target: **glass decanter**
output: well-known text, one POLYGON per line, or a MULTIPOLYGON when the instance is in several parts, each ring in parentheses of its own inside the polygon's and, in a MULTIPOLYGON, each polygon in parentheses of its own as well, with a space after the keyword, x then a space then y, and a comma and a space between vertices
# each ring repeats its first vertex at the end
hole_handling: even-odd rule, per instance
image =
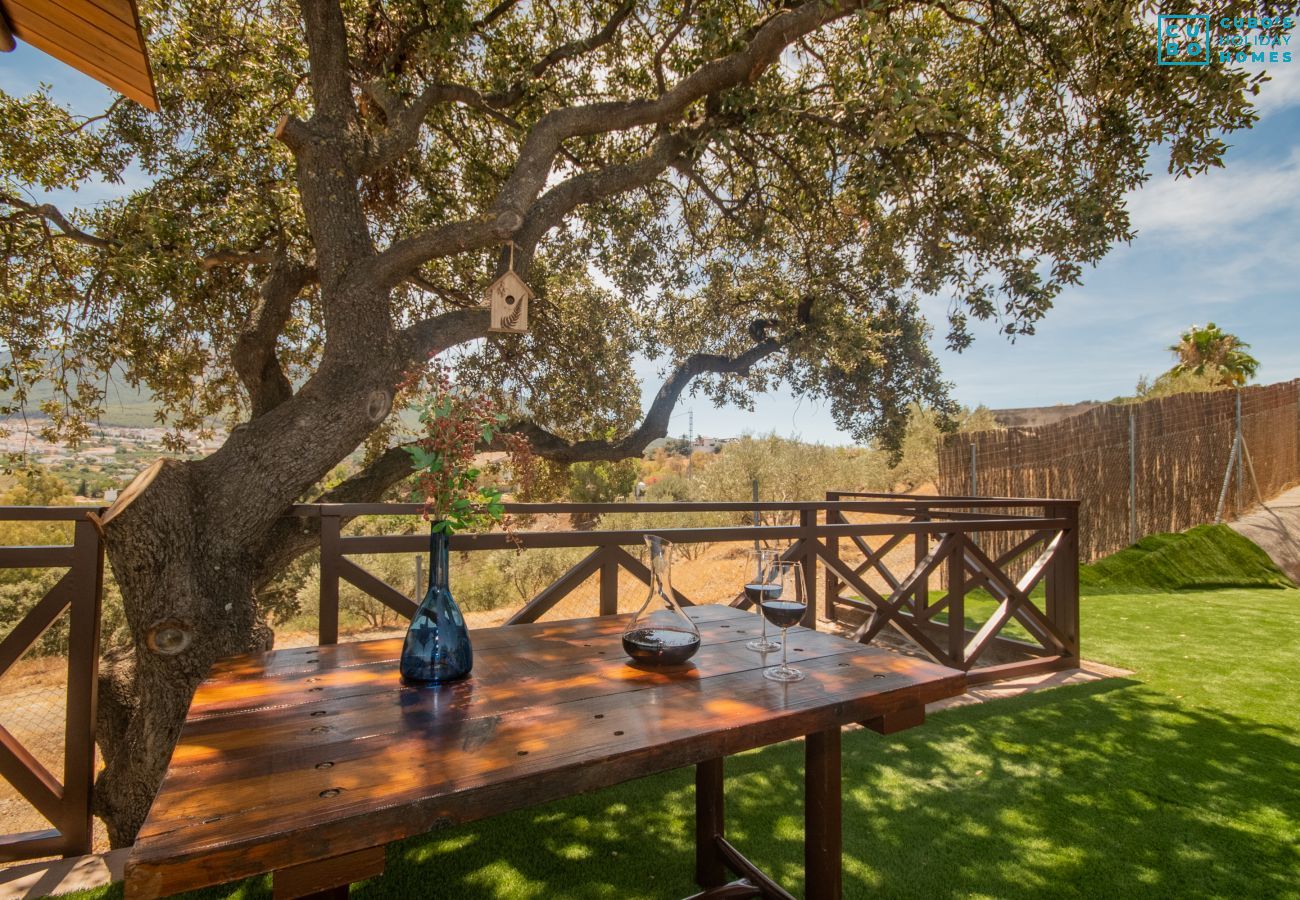
POLYGON ((650 588, 647 598, 626 627, 622 636, 624 650, 635 663, 650 666, 669 666, 684 663, 698 651, 701 641, 699 629, 677 603, 671 581, 672 543, 655 535, 646 535, 645 540, 647 546, 650 577, 650 588))

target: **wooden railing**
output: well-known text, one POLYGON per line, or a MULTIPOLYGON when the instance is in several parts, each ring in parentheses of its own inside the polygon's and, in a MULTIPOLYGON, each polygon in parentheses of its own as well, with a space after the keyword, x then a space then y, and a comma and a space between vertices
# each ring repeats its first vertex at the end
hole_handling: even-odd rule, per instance
MULTIPOLYGON (((537 621, 594 574, 599 584, 589 616, 617 613, 620 572, 646 583, 650 573, 628 547, 640 546, 647 532, 681 544, 760 541, 801 562, 811 606, 803 624, 817 629, 819 617, 846 627, 863 643, 881 640, 886 628, 938 662, 968 671, 972 683, 1073 666, 1079 660, 1077 503, 1072 501, 832 493, 825 500, 789 503, 506 504, 511 515, 572 514, 594 517, 612 513, 734 513, 738 524, 719 527, 545 531, 456 535, 452 540, 453 551, 588 547, 591 552, 511 615, 508 623, 537 621), (1011 550, 992 558, 981 549, 982 535, 1010 532, 1017 538, 1011 550), (964 620, 977 590, 994 606, 991 616, 973 630, 964 620), (1002 633, 1014 621, 1032 640, 1018 640, 1002 633), (897 553, 911 543, 910 569, 900 570, 897 553), (741 524, 782 517, 790 524, 741 524), (818 602, 818 566, 824 570, 824 589, 818 602), (1039 583, 1046 587, 1041 608, 1034 592, 1039 583)), ((100 535, 86 508, 0 508, 0 521, 72 522, 72 545, 0 548, 0 568, 67 567, 67 572, 0 641, 1 677, 66 610, 70 614, 62 781, 3 727, 4 708, 0 706, 0 775, 52 824, 50 829, 0 837, 0 861, 90 851, 90 796, 94 773, 94 727, 104 553, 100 535)), ((349 558, 366 554, 426 552, 428 538, 420 534, 375 536, 345 534, 346 522, 363 515, 420 515, 421 507, 410 504, 307 504, 294 507, 291 515, 320 520, 320 644, 339 640, 339 587, 345 581, 406 617, 416 608, 413 600, 349 558)), ((680 601, 747 603, 742 595, 692 598, 679 594, 680 601)))
POLYGON ((63 713, 63 748, 60 778, 4 726, 5 710, 13 710, 14 689, 5 682, 2 696, 8 698, 0 708, 0 776, 49 822, 50 828, 0 835, 0 861, 89 852, 91 845, 91 791, 95 773, 94 746, 104 545, 86 507, 0 507, 0 521, 72 523, 73 544, 64 545, 0 547, 0 568, 67 568, 66 572, 0 641, 0 680, 66 611, 69 616, 67 654, 66 704, 63 713))
MULTIPOLYGON (((506 504, 507 513, 517 516, 552 514, 592 516, 615 513, 732 513, 739 518, 783 515, 793 524, 579 531, 530 531, 453 536, 452 550, 591 548, 587 555, 508 618, 507 624, 537 621, 593 575, 598 577, 597 601, 587 615, 616 613, 620 569, 648 584, 649 571, 629 550, 651 532, 676 543, 753 542, 784 546, 783 557, 801 561, 810 603, 803 625, 817 628, 818 565, 826 571, 820 607, 823 619, 855 625, 854 638, 871 644, 888 628, 917 650, 943 664, 969 672, 973 682, 986 681, 1075 665, 1079 659, 1076 501, 833 493, 824 501, 781 503, 506 504), (975 628, 967 627, 968 599, 978 591, 993 605, 989 617, 975 628), (1011 533, 1013 548, 993 559, 980 548, 981 534, 1011 533), (912 544, 911 569, 896 572, 884 558, 905 543, 912 544), (1001 633, 1014 621, 1031 640, 1017 639, 1001 633), (890 517, 896 521, 852 522, 849 514, 890 517), (863 558, 852 563, 840 554, 844 540, 863 558), (1045 588, 1042 608, 1033 595, 1040 582, 1045 588), (885 587, 871 585, 871 572, 885 587)), ((364 554, 420 553, 428 546, 425 535, 349 536, 342 532, 346 521, 368 515, 419 515, 422 507, 414 504, 334 504, 296 506, 293 514, 320 519, 321 548, 320 643, 338 642, 339 585, 342 580, 408 618, 415 608, 414 601, 347 557, 364 554)), ((679 600, 749 604, 742 594, 693 599, 678 592, 679 600)))

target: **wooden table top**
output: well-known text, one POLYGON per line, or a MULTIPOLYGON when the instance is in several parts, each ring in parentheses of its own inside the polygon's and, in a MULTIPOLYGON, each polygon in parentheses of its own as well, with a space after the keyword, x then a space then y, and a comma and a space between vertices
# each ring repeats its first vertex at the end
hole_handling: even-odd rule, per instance
POLYGON ((469 680, 437 688, 403 688, 397 672, 401 639, 282 650, 221 661, 198 690, 158 797, 127 861, 127 896, 153 897, 228 881, 381 845, 447 824, 466 822, 917 706, 962 692, 964 673, 800 627, 789 630, 790 660, 809 677, 784 685, 762 678, 761 668, 779 661, 779 653, 763 656, 743 646, 759 632, 755 613, 713 604, 687 610, 700 627, 703 646, 686 667, 669 671, 634 668, 622 651, 620 637, 627 615, 474 630, 475 666, 469 680))

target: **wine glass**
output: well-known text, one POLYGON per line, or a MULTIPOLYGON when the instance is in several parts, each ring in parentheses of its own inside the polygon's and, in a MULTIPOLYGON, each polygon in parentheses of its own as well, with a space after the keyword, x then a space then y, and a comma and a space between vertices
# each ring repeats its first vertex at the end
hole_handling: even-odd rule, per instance
POLYGON ((807 609, 807 595, 803 578, 802 566, 799 562, 779 560, 776 564, 781 591, 774 597, 765 597, 760 604, 763 617, 782 629, 782 661, 780 665, 767 668, 763 671, 764 677, 777 682, 792 682, 804 679, 806 673, 788 664, 788 628, 799 623, 803 618, 807 609))
POLYGON ((768 638, 766 627, 767 620, 762 616, 761 605, 764 598, 778 598, 781 593, 779 555, 777 551, 768 549, 747 550, 744 559, 744 570, 746 580, 744 591, 746 598, 755 605, 762 623, 762 632, 760 638, 747 642, 746 647, 751 650, 764 653, 779 649, 780 645, 768 638))

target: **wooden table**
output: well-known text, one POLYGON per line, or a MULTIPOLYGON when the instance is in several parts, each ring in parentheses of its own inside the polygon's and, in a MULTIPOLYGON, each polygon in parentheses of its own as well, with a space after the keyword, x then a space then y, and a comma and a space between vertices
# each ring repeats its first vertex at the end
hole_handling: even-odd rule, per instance
POLYGON ((285 650, 221 661, 198 690, 158 797, 126 864, 126 897, 152 898, 274 871, 275 897, 346 896, 347 884, 382 873, 385 844, 443 826, 471 821, 688 765, 696 765, 696 879, 709 897, 790 896, 750 864, 724 837, 723 759, 728 755, 802 736, 806 739, 806 893, 817 900, 840 897, 840 728, 860 721, 887 733, 922 722, 925 704, 963 691, 962 672, 801 628, 790 629, 790 657, 809 677, 784 685, 762 678, 763 657, 743 646, 760 627, 755 613, 717 605, 689 608, 704 641, 692 663, 676 671, 634 669, 621 650, 625 615, 484 629, 474 632, 475 666, 471 679, 439 689, 402 688, 397 673, 400 639, 285 650), (728 869, 757 889, 728 882, 728 869))

